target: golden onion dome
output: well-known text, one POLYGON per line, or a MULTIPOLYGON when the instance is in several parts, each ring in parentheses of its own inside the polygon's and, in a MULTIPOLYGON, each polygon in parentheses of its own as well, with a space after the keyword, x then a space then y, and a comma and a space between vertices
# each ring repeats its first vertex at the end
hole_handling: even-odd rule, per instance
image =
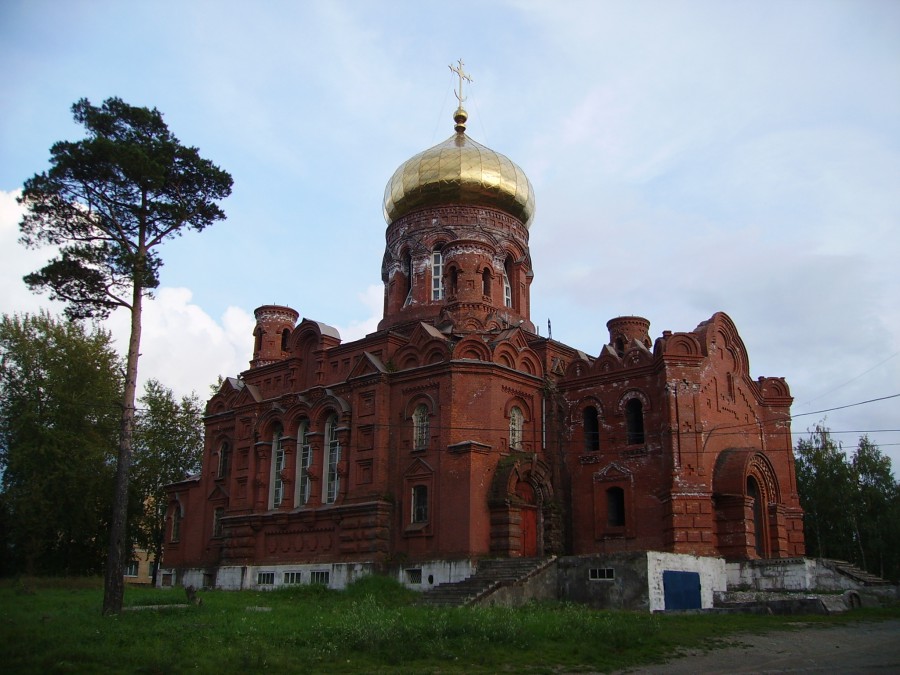
POLYGON ((467 114, 460 107, 454 115, 456 133, 445 141, 410 158, 396 170, 386 186, 384 197, 384 215, 388 224, 417 209, 428 206, 459 204, 492 207, 505 212, 520 220, 528 227, 534 215, 535 198, 532 186, 522 169, 506 157, 470 139, 465 133, 467 114))

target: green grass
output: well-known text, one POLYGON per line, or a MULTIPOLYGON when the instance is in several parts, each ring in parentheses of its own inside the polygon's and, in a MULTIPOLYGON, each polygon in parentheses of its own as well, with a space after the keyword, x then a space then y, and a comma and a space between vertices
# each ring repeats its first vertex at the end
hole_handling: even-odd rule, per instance
MULTIPOLYGON (((613 670, 661 660, 681 649, 709 646, 732 633, 796 628, 799 622, 830 624, 865 618, 900 617, 900 609, 865 610, 835 617, 772 617, 745 615, 669 615, 598 611, 567 603, 534 604, 523 608, 431 608, 414 605, 418 595, 383 577, 368 577, 341 592, 310 585, 269 592, 202 592, 202 605, 124 612, 116 617, 101 617, 102 587, 98 580, 31 580, 0 582, 0 668, 9 673, 238 673, 266 671, 293 673, 342 672, 522 672, 541 673, 613 670)), ((125 606, 183 604, 186 600, 182 589, 127 588, 125 606)))

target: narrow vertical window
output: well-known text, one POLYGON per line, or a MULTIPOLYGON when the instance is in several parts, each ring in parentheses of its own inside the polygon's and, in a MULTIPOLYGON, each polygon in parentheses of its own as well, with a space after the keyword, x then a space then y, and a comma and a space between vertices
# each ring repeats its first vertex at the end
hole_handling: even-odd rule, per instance
POLYGON ((181 505, 176 502, 172 517, 171 536, 171 542, 178 542, 180 538, 180 533, 182 517, 181 505))
POLYGON ((403 261, 403 272, 406 277, 406 295, 404 303, 404 306, 411 304, 413 295, 413 272, 411 256, 409 252, 404 254, 403 261))
POLYGON ((417 485, 412 488, 412 500, 411 523, 424 523, 428 521, 428 487, 424 485, 417 485))
POLYGON ((281 338, 281 349, 283 352, 288 350, 290 334, 290 330, 286 328, 282 331, 281 338))
POLYGON ((625 527, 625 507, 624 490, 620 487, 611 487, 606 491, 607 501, 607 524, 611 527, 625 527))
POLYGON ((456 296, 458 292, 458 270, 455 266, 450 268, 450 296, 456 296))
POLYGON ((283 434, 282 429, 279 425, 273 433, 272 448, 272 464, 270 486, 270 503, 269 508, 277 508, 281 505, 283 498, 283 485, 282 472, 284 468, 285 456, 283 444, 283 434))
POLYGON ((222 519, 224 516, 224 511, 225 511, 223 507, 218 507, 214 509, 213 526, 213 537, 218 538, 223 536, 223 526, 222 519))
POLYGON ((439 249, 435 249, 432 254, 432 300, 440 300, 444 298, 443 277, 443 258, 442 253, 439 249))
POLYGON ((515 449, 521 448, 524 417, 521 410, 517 407, 513 407, 510 412, 509 433, 509 444, 510 448, 515 449))
POLYGON ((583 424, 585 447, 585 452, 596 452, 600 450, 599 437, 599 422, 597 409, 593 406, 587 406, 583 412, 583 424))
POLYGON ((335 502, 339 489, 339 483, 338 464, 340 460, 341 449, 337 434, 337 426, 338 420, 337 415, 332 415, 328 420, 326 426, 326 432, 325 463, 325 478, 324 485, 325 503, 329 504, 335 502))
POLYGON ((512 276, 511 271, 511 262, 508 258, 504 266, 503 278, 504 298, 504 305, 509 308, 513 308, 513 302, 511 280, 512 276))
POLYGON ((429 420, 428 409, 426 405, 420 403, 416 408, 413 414, 414 438, 414 449, 418 450, 427 449, 430 439, 429 428, 429 420))
POLYGON ((258 357, 260 353, 262 346, 263 329, 259 326, 254 332, 254 356, 258 357))
POLYGON ((231 450, 230 445, 225 441, 221 446, 219 454, 219 461, 217 477, 220 478, 227 478, 230 472, 231 454, 231 450))
POLYGON ((645 440, 642 402, 636 398, 632 398, 626 404, 625 410, 627 437, 627 442, 629 445, 638 444, 643 444, 645 440))
POLYGON ((762 501, 759 486, 755 478, 748 475, 746 483, 747 496, 752 500, 752 508, 754 528, 754 542, 757 555, 761 558, 766 558, 764 531, 762 501))
POLYGON ((487 297, 491 297, 491 275, 489 270, 487 267, 483 270, 482 277, 482 290, 483 296, 487 297))
POLYGON ((299 426, 297 444, 298 442, 297 485, 297 493, 295 505, 300 506, 308 502, 310 494, 310 482, 309 469, 311 465, 312 458, 312 454, 308 436, 309 432, 309 425, 308 421, 302 420, 299 426))

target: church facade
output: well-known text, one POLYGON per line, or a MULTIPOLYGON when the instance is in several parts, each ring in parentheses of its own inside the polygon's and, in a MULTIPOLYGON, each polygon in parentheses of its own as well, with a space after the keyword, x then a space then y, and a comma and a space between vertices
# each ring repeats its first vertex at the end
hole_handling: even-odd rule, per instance
POLYGON ((524 172, 508 158, 473 141, 465 132, 466 112, 459 106, 452 137, 400 165, 385 190, 386 245, 381 270, 385 291, 384 314, 376 332, 345 345, 332 327, 303 317, 291 307, 266 305, 257 309, 251 368, 224 383, 206 408, 206 444, 201 473, 169 487, 168 532, 161 573, 162 582, 235 588, 318 582, 339 586, 360 572, 392 568, 417 571, 405 579, 414 586, 466 577, 479 559, 658 551, 737 560, 796 557, 805 551, 792 454, 789 389, 783 378, 750 378, 748 353, 730 317, 719 312, 692 329, 651 338, 647 319, 621 316, 608 321, 609 339, 596 355, 538 335, 530 318, 530 287, 534 277, 528 246, 535 194, 524 172))

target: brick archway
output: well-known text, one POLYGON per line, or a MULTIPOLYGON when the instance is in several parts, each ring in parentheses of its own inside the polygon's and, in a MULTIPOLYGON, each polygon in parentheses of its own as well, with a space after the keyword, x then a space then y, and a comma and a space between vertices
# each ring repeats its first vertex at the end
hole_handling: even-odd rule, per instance
POLYGON ((722 452, 717 459, 713 482, 716 517, 716 528, 719 552, 728 559, 765 559, 777 554, 779 549, 778 541, 786 538, 785 524, 779 516, 780 489, 775 471, 765 454, 754 448, 732 448, 722 452))
POLYGON ((491 554, 505 557, 538 557, 560 552, 561 538, 561 525, 558 512, 554 505, 549 466, 525 453, 515 453, 500 460, 493 480, 489 501, 491 520, 491 554))

